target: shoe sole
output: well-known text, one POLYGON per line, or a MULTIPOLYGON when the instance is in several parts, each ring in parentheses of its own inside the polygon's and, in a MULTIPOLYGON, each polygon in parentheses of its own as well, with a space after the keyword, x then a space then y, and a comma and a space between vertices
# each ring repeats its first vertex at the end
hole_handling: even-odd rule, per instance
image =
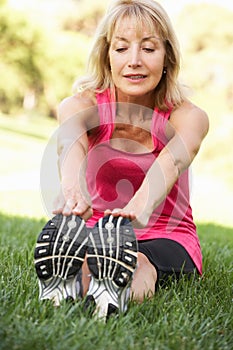
POLYGON ((121 217, 115 218, 110 216, 106 219, 100 219, 98 225, 93 228, 89 234, 87 254, 87 261, 92 277, 88 293, 88 297, 94 299, 96 304, 99 309, 98 313, 102 317, 108 317, 112 311, 125 312, 127 307, 127 301, 129 297, 129 288, 137 263, 137 253, 138 249, 136 237, 130 221, 121 217))
POLYGON ((75 215, 65 216, 58 214, 46 224, 39 235, 34 253, 36 273, 39 279, 40 295, 40 299, 52 299, 56 298, 60 300, 64 297, 76 297, 75 288, 77 275, 83 263, 86 252, 88 238, 87 231, 84 220, 75 215))

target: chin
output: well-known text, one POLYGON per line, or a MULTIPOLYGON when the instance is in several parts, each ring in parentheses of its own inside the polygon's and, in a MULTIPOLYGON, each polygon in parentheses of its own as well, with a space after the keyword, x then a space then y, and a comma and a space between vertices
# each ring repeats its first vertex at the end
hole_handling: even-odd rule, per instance
POLYGON ((123 89, 117 88, 118 94, 120 96, 126 96, 136 98, 141 98, 152 94, 153 92, 154 94, 154 88, 152 89, 147 89, 149 90, 143 89, 144 90, 140 89, 123 89))

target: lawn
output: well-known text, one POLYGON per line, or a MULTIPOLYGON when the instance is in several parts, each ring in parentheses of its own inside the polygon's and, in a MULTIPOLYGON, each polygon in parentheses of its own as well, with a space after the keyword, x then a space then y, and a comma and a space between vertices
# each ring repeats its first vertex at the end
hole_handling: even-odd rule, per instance
POLYGON ((0 303, 0 349, 9 350, 48 350, 109 349, 113 350, 134 349, 156 349, 160 350, 173 349, 231 350, 233 346, 233 305, 232 301, 233 269, 232 265, 233 247, 232 229, 212 224, 198 224, 198 229, 204 256, 204 273, 202 277, 171 284, 170 288, 159 290, 152 300, 146 301, 141 305, 131 304, 127 315, 118 319, 113 318, 106 324, 91 318, 89 314, 83 310, 83 304, 80 300, 74 306, 65 304, 58 308, 54 308, 49 302, 38 302, 38 289, 33 262, 33 251, 37 236, 46 220, 9 216, 0 214, 0 262, 1 270, 0 303))
MULTIPOLYGON (((39 187, 39 177, 40 163, 46 143, 56 126, 54 121, 37 118, 28 120, 24 118, 15 120, 7 117, 0 117, 1 134, 0 145, 1 158, 0 191, 0 318, 0 350, 62 350, 95 349, 126 350, 130 349, 187 350, 229 350, 233 349, 233 268, 232 264, 233 242, 232 215, 227 214, 232 206, 222 206, 216 212, 219 216, 212 212, 213 220, 209 221, 214 195, 209 202, 197 201, 202 216, 197 217, 199 235, 204 256, 204 273, 202 277, 171 284, 170 288, 159 290, 152 300, 146 301, 141 305, 131 304, 127 315, 118 319, 112 318, 107 324, 97 321, 84 311, 82 301, 78 301, 74 306, 65 304, 56 309, 48 302, 42 303, 38 301, 38 287, 33 262, 33 252, 38 234, 48 218, 41 202, 39 187)), ((223 203, 220 197, 216 197, 218 203, 223 203)), ((205 185, 202 190, 206 190, 205 185)))

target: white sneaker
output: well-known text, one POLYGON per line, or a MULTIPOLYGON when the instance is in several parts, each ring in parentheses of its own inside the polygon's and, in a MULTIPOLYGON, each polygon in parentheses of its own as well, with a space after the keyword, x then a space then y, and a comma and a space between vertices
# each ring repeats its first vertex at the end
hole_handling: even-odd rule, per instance
POLYGON ((97 225, 90 231, 87 252, 87 262, 92 275, 87 297, 87 302, 95 302, 96 307, 95 314, 100 318, 107 319, 113 313, 118 313, 126 312, 130 293, 130 287, 137 262, 137 240, 132 226, 129 220, 121 217, 114 218, 113 216, 108 216, 100 219, 97 225))
POLYGON ((57 307, 63 299, 76 299, 80 293, 81 286, 78 276, 85 257, 87 245, 88 237, 87 231, 84 220, 75 215, 65 216, 59 214, 47 223, 38 237, 36 247, 34 253, 35 263, 35 267, 38 278, 39 286, 39 300, 48 299, 52 299, 57 307))

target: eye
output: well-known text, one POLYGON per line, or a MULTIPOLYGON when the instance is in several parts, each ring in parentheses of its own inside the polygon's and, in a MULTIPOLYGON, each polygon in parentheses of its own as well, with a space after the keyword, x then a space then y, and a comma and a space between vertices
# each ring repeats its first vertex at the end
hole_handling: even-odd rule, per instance
POLYGON ((115 51, 120 53, 125 51, 128 49, 126 48, 122 48, 124 47, 120 48, 117 48, 115 51))
POLYGON ((151 53, 155 51, 155 50, 151 48, 145 48, 147 47, 143 48, 142 49, 142 50, 148 53, 151 53))

